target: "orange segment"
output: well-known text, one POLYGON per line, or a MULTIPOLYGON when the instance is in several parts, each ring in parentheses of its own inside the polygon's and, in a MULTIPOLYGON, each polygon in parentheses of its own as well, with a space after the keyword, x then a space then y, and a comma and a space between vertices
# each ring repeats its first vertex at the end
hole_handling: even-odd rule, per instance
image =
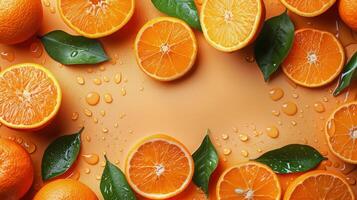
POLYGON ((173 138, 165 135, 156 135, 146 138, 134 147, 129 154, 126 164, 126 175, 129 183, 134 190, 139 194, 144 197, 152 199, 166 199, 174 196, 185 190, 189 185, 193 176, 194 168, 193 160, 188 150, 179 142, 173 138))
POLYGON ((310 17, 314 17, 319 15, 323 13, 329 9, 336 1, 337 0, 280 0, 289 10, 301 16, 310 17))
POLYGON ((61 103, 62 95, 60 87, 57 81, 51 73, 51 72, 39 65, 31 63, 26 63, 20 64, 8 68, 0 73, 0 122, 11 128, 20 129, 36 129, 45 126, 57 113, 61 103))
POLYGON ((281 194, 281 189, 278 177, 270 168, 262 164, 254 162, 249 162, 234 166, 230 168, 223 173, 218 181, 217 186, 217 199, 221 200, 280 200, 281 194))
POLYGON ((58 5, 60 12, 61 16, 67 25, 82 35, 91 38, 97 38, 106 36, 111 34, 115 32, 124 26, 131 18, 134 12, 135 2, 134 0, 122 0, 118 1, 100 0, 58 0, 58 5))
POLYGON ((345 180, 333 173, 325 171, 319 170, 315 170, 317 171, 312 171, 305 174, 296 179, 295 181, 290 184, 284 196, 284 200, 345 200, 354 200, 355 198, 351 188, 345 180))
POLYGON ((340 73, 343 69, 345 61, 345 54, 342 46, 335 36, 328 32, 308 28, 306 29, 301 29, 296 31, 293 46, 288 56, 282 64, 282 68, 284 72, 293 82, 306 87, 319 87, 327 84, 334 80, 340 73))
POLYGON ((161 17, 152 20, 145 24, 139 32, 136 38, 135 45, 135 51, 138 64, 146 74, 158 80, 165 81, 173 80, 181 77, 187 73, 192 67, 196 59, 197 51, 197 44, 195 36, 193 32, 187 24, 181 20, 169 17, 161 17))
POLYGON ((357 106, 357 102, 351 102, 353 103, 346 104, 336 109, 336 110, 327 121, 326 129, 326 133, 327 141, 331 151, 338 157, 346 162, 350 163, 357 164, 357 106))
POLYGON ((230 52, 241 49, 251 43, 255 39, 265 17, 265 11, 263 1, 259 0, 232 0, 228 1, 224 0, 205 0, 202 6, 200 19, 203 32, 206 39, 212 46, 221 51, 230 52))

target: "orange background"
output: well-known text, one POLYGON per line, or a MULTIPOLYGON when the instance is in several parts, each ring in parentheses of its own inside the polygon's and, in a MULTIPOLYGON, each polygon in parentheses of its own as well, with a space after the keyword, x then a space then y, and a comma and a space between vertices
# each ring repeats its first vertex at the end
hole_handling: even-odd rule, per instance
MULTIPOLYGON (((112 59, 110 62, 93 66, 63 66, 53 60, 45 53, 31 53, 31 49, 38 40, 34 39, 21 45, 11 46, 0 45, 1 54, 0 65, 2 69, 17 63, 30 62, 42 64, 51 70, 60 82, 63 92, 63 103, 58 116, 52 124, 38 133, 27 133, 11 130, 3 126, 0 127, 1 137, 14 137, 37 146, 36 151, 31 154, 36 168, 36 179, 28 198, 41 187, 40 166, 42 155, 45 147, 58 136, 76 132, 80 127, 85 126, 82 141, 81 155, 95 153, 101 158, 97 165, 88 165, 81 156, 71 172, 75 177, 79 175, 79 180, 88 185, 101 197, 97 177, 101 176, 103 168, 103 154, 106 153, 111 161, 122 168, 127 153, 132 145, 142 137, 157 133, 166 133, 182 141, 193 153, 200 144, 208 127, 211 131, 211 137, 220 155, 221 165, 215 174, 212 183, 212 198, 214 194, 214 185, 221 170, 228 166, 255 158, 265 152, 292 143, 300 143, 312 145, 329 158, 333 163, 327 162, 324 167, 341 172, 351 178, 357 178, 356 166, 344 164, 328 152, 323 130, 326 117, 338 106, 345 102, 357 100, 357 88, 356 84, 336 99, 330 92, 335 88, 336 82, 319 89, 308 89, 293 85, 280 71, 266 84, 257 65, 251 62, 253 54, 252 46, 232 54, 222 53, 209 46, 200 32, 196 32, 199 46, 199 55, 194 69, 185 77, 175 82, 163 83, 154 80, 145 75, 136 65, 133 49, 134 38, 142 25, 151 18, 164 15, 156 10, 149 0, 137 0, 136 11, 129 24, 113 35, 101 39, 106 51, 112 59), (272 110, 281 110, 281 105, 287 101, 295 102, 298 106, 299 112, 294 116, 288 116, 282 113, 277 117, 272 114, 272 110), (85 101, 85 96, 92 91, 98 92, 102 97, 98 106, 89 106, 85 101), (276 102, 269 99, 269 90, 280 86, 285 92, 284 98, 276 102), (281 135, 276 139, 269 138, 266 134, 266 127, 277 126, 281 135), (313 106, 315 102, 322 102, 327 111, 321 113, 315 112, 313 106), (112 94, 114 100, 111 104, 105 103, 103 97, 106 92, 112 94), (93 78, 103 79, 105 77, 111 78, 109 82, 102 81, 101 85, 93 84, 93 78), (120 84, 114 83, 114 76, 120 72, 124 78, 120 84), (249 135, 249 140, 245 142, 240 141, 239 134, 249 135), (85 85, 77 84, 77 77, 84 77, 85 85), (85 109, 90 110, 94 115, 90 118, 84 114, 85 109), (223 155, 224 148, 233 150, 230 155, 223 155), (240 154, 242 150, 248 151, 249 156, 245 157, 240 154), (72 120, 73 113, 79 113, 78 119, 72 120), (229 139, 223 139, 222 134, 228 135, 229 139), (122 95, 122 90, 126 90, 126 96, 122 95), (105 128, 110 130, 106 133, 102 132, 105 128), (105 116, 100 115, 101 111, 105 111, 105 116), (94 118, 98 119, 98 123, 94 123, 94 118), (85 173, 89 168, 91 173, 85 173), (7 52, 11 56, 4 56, 7 52)), ((289 13, 297 27, 313 27, 330 31, 340 38, 349 56, 357 49, 357 35, 345 27, 336 17, 337 9, 334 7, 322 16, 313 19, 299 17, 289 13)), ((37 35, 42 35, 57 28, 75 35, 64 23, 58 14, 55 0, 44 0, 44 18, 42 28, 37 35)), ((267 18, 282 13, 285 8, 276 0, 265 0, 267 11, 267 18)))

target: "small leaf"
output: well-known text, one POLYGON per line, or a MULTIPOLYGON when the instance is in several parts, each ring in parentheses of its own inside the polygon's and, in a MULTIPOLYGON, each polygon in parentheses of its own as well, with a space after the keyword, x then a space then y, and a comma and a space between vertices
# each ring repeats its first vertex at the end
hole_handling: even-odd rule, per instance
POLYGON ((256 42, 254 49, 255 54, 255 58, 264 76, 265 81, 268 81, 272 74, 276 72, 284 60, 287 56, 293 44, 294 34, 294 25, 285 11, 282 15, 274 17, 266 21, 260 34, 256 42))
POLYGON ((101 192, 105 200, 136 200, 135 194, 134 193, 131 189, 125 177, 125 176, 120 169, 108 161, 107 157, 105 156, 106 161, 106 165, 103 172, 101 180, 100 185, 101 192))
POLYGON ((41 39, 47 53, 55 60, 61 63, 66 65, 89 64, 96 64, 104 62, 109 59, 104 50, 100 42, 96 40, 83 37, 84 36, 73 36, 66 33, 60 30, 57 30, 44 35, 41 39))
POLYGON ((41 166, 42 174, 42 179, 45 180, 51 179, 60 175, 64 174, 73 164, 76 160, 78 156, 80 149, 81 141, 80 136, 84 128, 83 126, 78 133, 72 135, 68 135, 62 136, 58 138, 49 145, 45 151, 42 160, 42 168, 41 166))
POLYGON ((274 172, 284 174, 291 173, 300 172, 304 172, 314 168, 322 161, 326 159, 319 153, 319 152, 312 147, 307 145, 293 144, 268 152, 264 154, 260 157, 255 160, 256 161, 268 165, 274 172))
POLYGON ((198 13, 194 0, 152 0, 152 2, 157 9, 162 12, 170 16, 178 18, 183 20, 192 27, 196 29, 201 30, 201 27, 198 13))
POLYGON ((215 170, 217 168, 219 159, 218 156, 217 152, 210 139, 209 134, 209 130, 207 130, 207 134, 199 148, 197 150, 193 155, 194 162, 195 166, 195 169, 193 179, 194 183, 199 187, 208 195, 209 190, 208 192, 209 183, 211 175, 215 170))
POLYGON ((334 92, 334 96, 337 96, 345 89, 354 81, 357 80, 357 51, 350 60, 348 64, 345 66, 342 74, 340 78, 339 83, 337 87, 334 92))

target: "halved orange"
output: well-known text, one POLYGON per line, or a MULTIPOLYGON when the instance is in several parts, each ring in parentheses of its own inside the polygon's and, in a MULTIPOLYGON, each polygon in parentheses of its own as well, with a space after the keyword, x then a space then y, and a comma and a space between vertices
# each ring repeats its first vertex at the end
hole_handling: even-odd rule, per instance
POLYGON ((247 162, 232 167, 226 170, 221 176, 218 181, 217 186, 217 199, 220 200, 263 200, 267 199, 272 200, 280 200, 281 194, 281 189, 279 180, 277 176, 269 167, 259 163, 255 162, 247 162))
POLYGON ((61 17, 68 26, 80 34, 86 37, 91 38, 97 38, 106 36, 111 34, 115 32, 121 28, 130 20, 133 15, 135 6, 135 0, 122 0, 118 1, 100 0, 58 0, 58 6, 60 13, 61 17))
POLYGON ((126 175, 129 183, 133 189, 135 191, 142 196, 151 199, 166 199, 174 196, 185 190, 191 182, 194 170, 194 163, 190 153, 183 144, 171 137, 164 135, 154 135, 146 138, 133 147, 128 156, 126 163, 126 175))
POLYGON ((32 63, 23 63, 8 68, 0 73, 0 122, 11 128, 18 129, 37 129, 41 128, 50 122, 54 118, 58 111, 61 104, 62 96, 60 87, 57 81, 50 71, 40 65, 32 63))
POLYGON ((287 57, 282 64, 282 68, 285 74, 295 83, 306 87, 319 87, 327 84, 333 81, 340 74, 344 67, 345 59, 345 55, 343 47, 333 34, 315 29, 305 28, 296 31, 292 49, 287 57))
POLYGON ((298 15, 306 17, 314 17, 319 15, 323 13, 329 9, 336 1, 337 0, 280 0, 288 9, 298 15))
POLYGON ((331 151, 338 157, 348 163, 357 164, 357 144, 356 146, 357 140, 357 101, 351 103, 345 104, 336 109, 330 117, 327 122, 326 129, 326 133, 327 141, 331 151))
POLYGON ((232 52, 240 49, 248 45, 254 41, 264 21, 265 15, 265 8, 262 0, 232 0, 228 1, 224 0, 207 0, 202 4, 200 19, 203 32, 205 37, 209 44, 210 44, 217 49, 224 52, 232 52))
POLYGON ((135 42, 135 51, 137 63, 145 73, 155 79, 162 81, 169 81, 180 78, 184 75, 191 69, 195 62, 197 54, 197 42, 194 34, 190 27, 183 21, 172 17, 159 17, 148 22, 142 27, 137 36, 135 42))
POLYGON ((352 190, 348 183, 342 178, 335 174, 334 173, 322 170, 316 170, 304 174, 299 177, 292 182, 289 186, 284 196, 284 200, 354 200, 355 198, 352 190))

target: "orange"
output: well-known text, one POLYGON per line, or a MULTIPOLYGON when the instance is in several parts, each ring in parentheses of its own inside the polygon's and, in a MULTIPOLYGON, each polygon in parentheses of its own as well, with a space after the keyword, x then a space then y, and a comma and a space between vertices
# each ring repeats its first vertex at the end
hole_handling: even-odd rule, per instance
POLYGON ((333 81, 340 74, 344 67, 345 57, 344 49, 338 40, 331 33, 313 29, 308 28, 295 31, 295 37, 292 48, 289 54, 282 64, 282 68, 285 74, 295 83, 306 87, 319 87, 327 84, 333 81))
POLYGON ((174 196, 185 190, 191 182, 194 170, 194 162, 189 152, 183 144, 171 137, 164 135, 154 135, 144 139, 132 148, 127 158, 125 171, 129 183, 133 189, 139 194, 144 197, 152 199, 166 199, 174 196))
POLYGON ((357 164, 357 147, 356 143, 357 139, 357 101, 351 103, 345 104, 341 106, 334 111, 330 117, 327 122, 326 129, 326 135, 328 144, 331 151, 338 157, 346 162, 350 163, 357 164))
POLYGON ((272 200, 280 200, 281 194, 281 189, 278 177, 269 167, 259 163, 253 162, 249 162, 245 163, 239 164, 228 169, 224 172, 219 179, 216 187, 217 197, 218 200, 259 200, 267 199, 272 200))
POLYGON ((0 199, 13 200, 17 200, 23 197, 32 185, 34 177, 34 170, 32 162, 30 156, 27 151, 20 146, 20 145, 13 141, 5 139, 0 139, 0 199))
POLYGON ((339 14, 341 18, 348 26, 356 31, 357 31, 357 1, 355 0, 340 0, 339 3, 339 14))
POLYGON ((87 186, 80 182, 76 180, 70 179, 58 179, 47 184, 40 189, 37 193, 34 198, 34 200, 98 200, 98 199, 95 193, 87 186))
POLYGON ((246 1, 236 0, 227 1, 225 0, 207 0, 202 4, 200 19, 203 32, 206 39, 210 45, 219 50, 225 52, 232 52, 240 49, 248 45, 254 41, 264 21, 265 15, 265 8, 262 0, 244 0, 246 1))
POLYGON ((342 178, 331 172, 320 170, 316 170, 304 174, 293 181, 289 186, 284 196, 284 200, 346 200, 355 200, 354 195, 352 190, 346 181, 342 178))
POLYGON ((280 0, 289 10, 301 16, 308 17, 314 17, 319 15, 323 13, 329 9, 336 1, 337 0, 280 0))
POLYGON ((58 6, 60 13, 61 17, 68 26, 80 34, 86 37, 91 38, 97 38, 106 36, 111 34, 117 31, 123 27, 130 20, 133 15, 135 7, 135 0, 122 0, 118 1, 96 0, 58 0, 58 6))
POLYGON ((0 73, 0 122, 11 128, 18 129, 35 130, 43 127, 49 123, 54 118, 58 111, 61 103, 62 95, 60 87, 57 81, 52 74, 52 73, 42 66, 32 63, 23 63, 8 68, 0 73))
POLYGON ((36 33, 39 28, 40 28, 43 16, 43 12, 41 0, 0 0, 0 43, 9 44, 14 44, 18 43, 23 42, 28 39, 36 33))
POLYGON ((137 35, 135 42, 135 51, 137 63, 145 73, 155 79, 162 81, 169 81, 180 78, 184 75, 191 69, 195 62, 197 54, 197 44, 195 36, 193 32, 187 24, 183 21, 175 18, 167 17, 159 17, 147 22, 141 29, 137 35))

